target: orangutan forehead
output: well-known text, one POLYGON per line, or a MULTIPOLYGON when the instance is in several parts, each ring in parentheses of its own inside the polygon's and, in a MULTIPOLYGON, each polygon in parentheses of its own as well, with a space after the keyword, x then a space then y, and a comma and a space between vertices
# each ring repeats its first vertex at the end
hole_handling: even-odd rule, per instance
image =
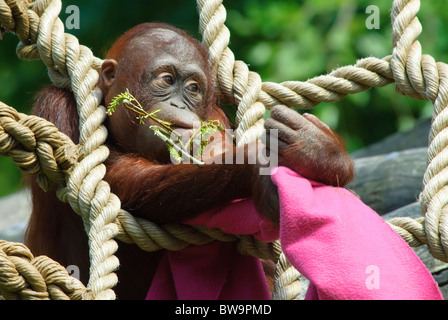
POLYGON ((172 30, 160 28, 156 28, 136 37, 131 40, 129 50, 134 51, 145 52, 153 57, 153 53, 159 56, 173 55, 181 59, 196 59, 203 60, 198 49, 190 39, 172 30))
POLYGON ((141 45, 153 45, 156 47, 160 47, 175 44, 173 45, 181 46, 185 49, 190 48, 194 48, 194 45, 186 38, 182 35, 176 32, 169 29, 158 28, 154 28, 149 30, 145 33, 136 37, 131 40, 132 43, 137 43, 141 45))
POLYGON ((185 39, 185 38, 173 30, 160 28, 156 28, 149 30, 148 34, 152 37, 156 37, 159 41, 160 40, 168 42, 177 41, 180 39, 185 39))

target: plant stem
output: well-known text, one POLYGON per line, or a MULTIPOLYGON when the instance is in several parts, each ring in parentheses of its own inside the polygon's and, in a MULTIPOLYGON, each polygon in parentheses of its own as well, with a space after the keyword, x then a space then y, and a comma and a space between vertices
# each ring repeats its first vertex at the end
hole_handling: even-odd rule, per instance
MULTIPOLYGON (((120 94, 113 99, 108 108, 107 114, 111 115, 121 103, 130 110, 136 113, 141 124, 144 124, 143 119, 150 118, 161 126, 151 125, 150 129, 154 131, 155 135, 164 141, 169 147, 171 153, 173 149, 177 153, 176 157, 182 156, 178 159, 183 159, 187 158, 194 164, 201 166, 205 164, 190 154, 191 145, 197 135, 201 133, 201 139, 203 130, 210 134, 210 129, 215 130, 217 129, 222 130, 222 126, 218 120, 209 121, 208 123, 202 122, 200 127, 195 129, 186 146, 181 141, 182 135, 171 128, 171 123, 158 119, 155 115, 162 110, 157 110, 149 113, 144 109, 136 98, 132 96, 132 95, 127 88, 126 92, 120 94), (176 142, 172 140, 173 132, 178 140, 176 142), (178 142, 182 147, 182 148, 177 145, 178 142)), ((201 154, 203 150, 203 144, 201 141, 201 154)))
POLYGON ((163 121, 154 116, 154 114, 160 112, 160 109, 155 111, 151 113, 146 112, 142 107, 139 102, 135 99, 130 100, 132 101, 123 101, 124 106, 132 111, 133 111, 138 114, 143 118, 150 118, 162 126, 166 129, 171 133, 175 133, 176 137, 179 138, 181 137, 179 133, 175 132, 170 126, 170 124, 165 121, 163 121), (131 102, 135 100, 138 105, 135 105, 135 104, 131 102))
POLYGON ((201 132, 202 128, 202 126, 198 128, 197 127, 196 132, 195 130, 185 146, 185 150, 189 150, 190 149, 190 145, 196 135, 197 135, 201 132))
POLYGON ((189 160, 191 160, 193 164, 195 164, 199 166, 203 166, 205 163, 200 161, 193 157, 191 155, 181 148, 180 148, 170 139, 160 132, 156 130, 155 129, 155 134, 160 138, 166 143, 167 143, 178 152, 182 154, 182 156, 189 158, 189 160))

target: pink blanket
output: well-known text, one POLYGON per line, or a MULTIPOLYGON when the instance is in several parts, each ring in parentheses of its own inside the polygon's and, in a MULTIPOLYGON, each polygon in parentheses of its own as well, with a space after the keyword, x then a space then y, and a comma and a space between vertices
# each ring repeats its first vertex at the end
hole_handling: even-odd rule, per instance
MULTIPOLYGON (((284 252, 291 264, 311 282, 306 297, 310 299, 442 299, 441 293, 430 273, 408 245, 386 224, 382 218, 346 189, 327 186, 307 180, 287 168, 281 167, 273 170, 272 179, 278 187, 281 207, 280 229, 258 215, 251 200, 236 201, 221 211, 209 211, 187 222, 192 225, 204 225, 210 228, 218 228, 229 234, 250 234, 263 241, 272 241, 280 238, 284 252)), ((219 299, 271 299, 260 262, 256 258, 238 255, 233 243, 214 242, 203 246, 192 246, 176 252, 166 252, 159 266, 146 299, 214 300, 219 299)))

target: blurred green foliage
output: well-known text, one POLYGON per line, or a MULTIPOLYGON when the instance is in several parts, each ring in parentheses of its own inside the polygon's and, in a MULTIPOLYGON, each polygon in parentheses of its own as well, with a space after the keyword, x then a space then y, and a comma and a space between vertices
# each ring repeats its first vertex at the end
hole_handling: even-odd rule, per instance
MULTIPOLYGON (((290 80, 304 81, 315 76, 327 73, 340 66, 354 64, 357 59, 369 56, 381 58, 391 53, 390 1, 368 0, 224 0, 228 15, 226 24, 231 32, 231 47, 237 59, 244 61, 266 81, 280 82, 290 80), (380 29, 369 30, 365 23, 368 16, 365 9, 370 5, 376 5, 380 10, 380 29)), ((361 148, 397 131, 410 129, 419 118, 431 116, 432 107, 428 102, 415 100, 396 94, 394 84, 384 88, 376 89, 350 96, 337 103, 322 104, 312 111, 342 135, 350 151, 361 148)), ((170 23, 187 30, 198 39, 198 18, 195 1, 176 0, 154 1, 134 0, 125 2, 117 0, 63 0, 63 7, 60 17, 63 22, 70 16, 65 11, 68 5, 76 4, 80 10, 80 30, 65 30, 79 38, 80 43, 90 47, 95 55, 102 57, 108 48, 119 35, 136 24, 149 21, 156 21, 170 23)), ((6 34, 0 45, 0 100, 22 112, 29 113, 36 93, 49 82, 45 68, 40 61, 20 61, 14 52, 18 41, 15 35, 6 34)), ((423 26, 423 34, 419 39, 425 53, 430 54, 438 61, 447 61, 448 43, 448 0, 424 1, 418 16, 423 26)), ((0 196, 16 191, 20 185, 20 172, 9 158, 0 158, 0 196)))

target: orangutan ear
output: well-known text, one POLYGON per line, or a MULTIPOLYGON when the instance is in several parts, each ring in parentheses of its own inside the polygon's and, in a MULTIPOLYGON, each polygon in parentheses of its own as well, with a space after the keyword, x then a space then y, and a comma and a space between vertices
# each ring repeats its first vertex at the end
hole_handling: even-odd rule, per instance
POLYGON ((113 59, 108 59, 103 62, 100 74, 100 77, 98 86, 102 89, 104 94, 108 91, 113 84, 115 80, 116 73, 116 69, 118 65, 117 61, 113 59))

